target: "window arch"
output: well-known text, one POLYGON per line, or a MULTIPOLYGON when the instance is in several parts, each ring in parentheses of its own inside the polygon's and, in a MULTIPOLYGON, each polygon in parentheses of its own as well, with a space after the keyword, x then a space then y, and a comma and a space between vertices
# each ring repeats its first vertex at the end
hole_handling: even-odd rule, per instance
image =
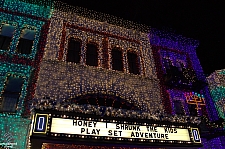
POLYGON ((112 62, 112 69, 114 70, 123 71, 123 56, 122 51, 118 48, 114 48, 111 50, 112 62))
POLYGON ((98 66, 98 48, 96 44, 94 43, 89 43, 87 44, 86 55, 86 65, 93 66, 98 66))
POLYGON ((71 37, 68 42, 68 49, 66 59, 67 63, 68 62, 80 63, 81 51, 81 41, 79 41, 79 40, 72 37, 71 37))
POLYGON ((135 52, 128 51, 127 56, 128 61, 129 73, 138 74, 140 74, 140 68, 139 70, 140 67, 137 53, 135 52))

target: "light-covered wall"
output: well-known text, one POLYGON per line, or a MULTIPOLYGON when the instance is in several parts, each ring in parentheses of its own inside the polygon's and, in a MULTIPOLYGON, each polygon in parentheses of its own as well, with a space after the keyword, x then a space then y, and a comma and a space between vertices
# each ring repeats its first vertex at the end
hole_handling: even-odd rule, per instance
POLYGON ((101 22, 80 16, 67 12, 61 12, 56 9, 53 13, 51 20, 44 57, 41 64, 36 90, 35 98, 40 100, 47 96, 48 97, 60 100, 72 98, 81 95, 89 93, 99 93, 114 94, 123 98, 139 107, 141 110, 154 112, 158 110, 163 112, 159 82, 157 78, 151 49, 147 34, 136 30, 124 28, 109 24, 106 22, 101 22), (106 37, 108 38, 108 44, 109 58, 110 56, 110 51, 112 47, 117 46, 121 48, 124 54, 124 72, 115 71, 111 69, 111 64, 109 61, 109 69, 102 68, 102 59, 104 59, 102 52, 103 48, 102 40, 106 37), (82 40, 81 63, 78 64, 66 62, 66 53, 68 45, 68 40, 71 36, 82 40), (84 57, 86 49, 86 44, 90 41, 97 43, 99 47, 99 63, 98 67, 86 66, 84 61, 84 57), (130 49, 135 51, 138 53, 141 72, 140 75, 136 75, 128 73, 128 67, 126 53, 130 49), (62 59, 59 59, 60 55, 60 49, 62 53, 62 59), (62 45, 63 38, 65 38, 64 42, 62 45))
POLYGON ((220 117, 225 119, 225 71, 224 69, 222 70, 217 70, 210 75, 207 79, 209 86, 209 87, 212 97, 213 100, 217 110, 220 117))

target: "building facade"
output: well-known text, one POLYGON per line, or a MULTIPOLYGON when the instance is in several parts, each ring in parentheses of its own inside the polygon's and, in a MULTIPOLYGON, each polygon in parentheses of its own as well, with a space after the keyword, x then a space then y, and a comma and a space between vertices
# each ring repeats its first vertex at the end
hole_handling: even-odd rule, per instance
POLYGON ((223 132, 222 127, 221 129, 222 124, 216 125, 220 122, 218 120, 222 110, 217 111, 218 107, 216 108, 214 104, 216 98, 218 94, 212 91, 212 87, 216 88, 214 87, 216 82, 212 83, 215 79, 215 74, 211 77, 207 79, 211 81, 209 86, 199 61, 197 57, 196 50, 198 42, 192 39, 188 39, 179 35, 173 33, 169 33, 165 31, 161 31, 156 29, 151 29, 149 36, 154 58, 157 71, 158 78, 160 79, 160 83, 163 99, 164 107, 167 107, 166 112, 177 115, 189 115, 198 116, 202 117, 202 121, 200 125, 201 129, 201 133, 203 148, 223 148, 224 137, 221 137, 223 132), (220 113, 218 116, 218 112, 220 113))
POLYGON ((34 83, 36 79, 40 61, 40 57, 42 57, 46 39, 46 33, 49 24, 48 21, 51 10, 51 2, 46 1, 42 3, 38 1, 32 3, 16 0, 1 0, 0 3, 0 70, 0 141, 0 147, 10 147, 23 149, 27 148, 28 133, 29 131, 31 119, 29 118, 30 112, 30 101, 33 97, 35 88, 34 83))
POLYGON ((190 115, 199 116, 206 115, 211 119, 219 119, 212 100, 208 88, 204 74, 196 53, 196 49, 198 45, 198 42, 172 33, 168 33, 154 29, 152 29, 149 35, 151 46, 152 44, 153 53, 157 67, 157 72, 158 76, 161 80, 161 89, 164 96, 164 106, 167 106, 167 112, 173 114, 190 115), (181 109, 178 107, 182 107, 181 109))
POLYGON ((154 56, 152 48, 149 41, 149 31, 143 26, 108 15, 95 12, 76 7, 70 6, 60 2, 56 2, 54 6, 54 10, 52 14, 45 48, 43 58, 41 62, 33 102, 33 120, 31 126, 31 134, 30 141, 32 149, 49 148, 136 148, 142 147, 149 148, 156 146, 162 147, 201 146, 201 143, 197 124, 200 123, 200 119, 195 115, 175 115, 170 111, 171 107, 165 99, 161 85, 161 81, 157 75, 157 67, 154 61, 154 56))

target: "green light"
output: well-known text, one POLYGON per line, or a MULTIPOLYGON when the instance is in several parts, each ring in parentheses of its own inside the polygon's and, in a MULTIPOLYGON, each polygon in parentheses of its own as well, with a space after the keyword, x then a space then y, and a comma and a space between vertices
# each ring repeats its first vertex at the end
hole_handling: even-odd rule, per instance
POLYGON ((7 53, 11 55, 17 54, 19 57, 25 57, 31 59, 33 59, 35 56, 37 51, 37 47, 39 39, 42 26, 46 23, 45 22, 38 20, 36 20, 29 18, 13 15, 0 12, 0 20, 2 20, 0 25, 7 23, 11 24, 15 26, 15 30, 11 44, 10 49, 9 51, 1 50, 0 48, 0 53, 7 53), (16 52, 16 47, 18 43, 20 36, 21 33, 23 28, 35 28, 36 32, 34 40, 33 48, 32 49, 31 54, 27 55, 28 54, 20 54, 16 52))
POLYGON ((16 148, 21 149, 25 149, 26 147, 27 140, 28 134, 28 127, 30 123, 30 120, 21 118, 16 117, 18 116, 0 115, 0 122, 1 120, 0 127, 0 143, 15 143, 17 144, 13 147, 16 148))
MULTIPOLYGON (((26 95, 26 90, 28 83, 30 75, 33 69, 31 66, 26 66, 18 64, 2 63, 1 62, 0 69, 0 97, 1 95, 5 85, 5 81, 8 76, 11 75, 15 75, 20 76, 24 78, 24 85, 22 87, 21 95, 19 99, 18 109, 16 115, 21 115, 23 111, 23 107, 24 99, 26 95)), ((4 114, 0 113, 0 116, 4 116, 4 114)))
POLYGON ((222 86, 216 88, 212 90, 211 89, 211 94, 216 106, 218 112, 220 117, 225 119, 225 111, 221 105, 222 102, 223 104, 223 99, 225 99, 225 88, 222 86))
POLYGON ((7 9, 16 12, 18 12, 35 16, 43 18, 50 18, 52 11, 53 11, 52 6, 53 5, 52 0, 31 0, 33 1, 29 0, 0 0, 0 5, 3 9, 7 9), (2 3, 2 7, 1 5, 2 3))

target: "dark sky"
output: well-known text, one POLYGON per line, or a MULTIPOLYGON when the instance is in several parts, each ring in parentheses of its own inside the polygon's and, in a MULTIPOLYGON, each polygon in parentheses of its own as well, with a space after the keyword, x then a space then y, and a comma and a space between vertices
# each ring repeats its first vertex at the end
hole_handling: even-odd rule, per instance
POLYGON ((176 0, 60 0, 71 5, 74 5, 109 14, 139 23, 144 24, 162 30, 170 30, 176 33, 184 36, 188 38, 192 38, 199 41, 199 46, 197 49, 197 54, 200 60, 200 62, 206 75, 210 74, 216 70, 225 69, 225 51, 225 9, 223 1, 219 1, 215 0, 210 2, 201 0, 196 1, 188 0, 174 1, 176 0))

